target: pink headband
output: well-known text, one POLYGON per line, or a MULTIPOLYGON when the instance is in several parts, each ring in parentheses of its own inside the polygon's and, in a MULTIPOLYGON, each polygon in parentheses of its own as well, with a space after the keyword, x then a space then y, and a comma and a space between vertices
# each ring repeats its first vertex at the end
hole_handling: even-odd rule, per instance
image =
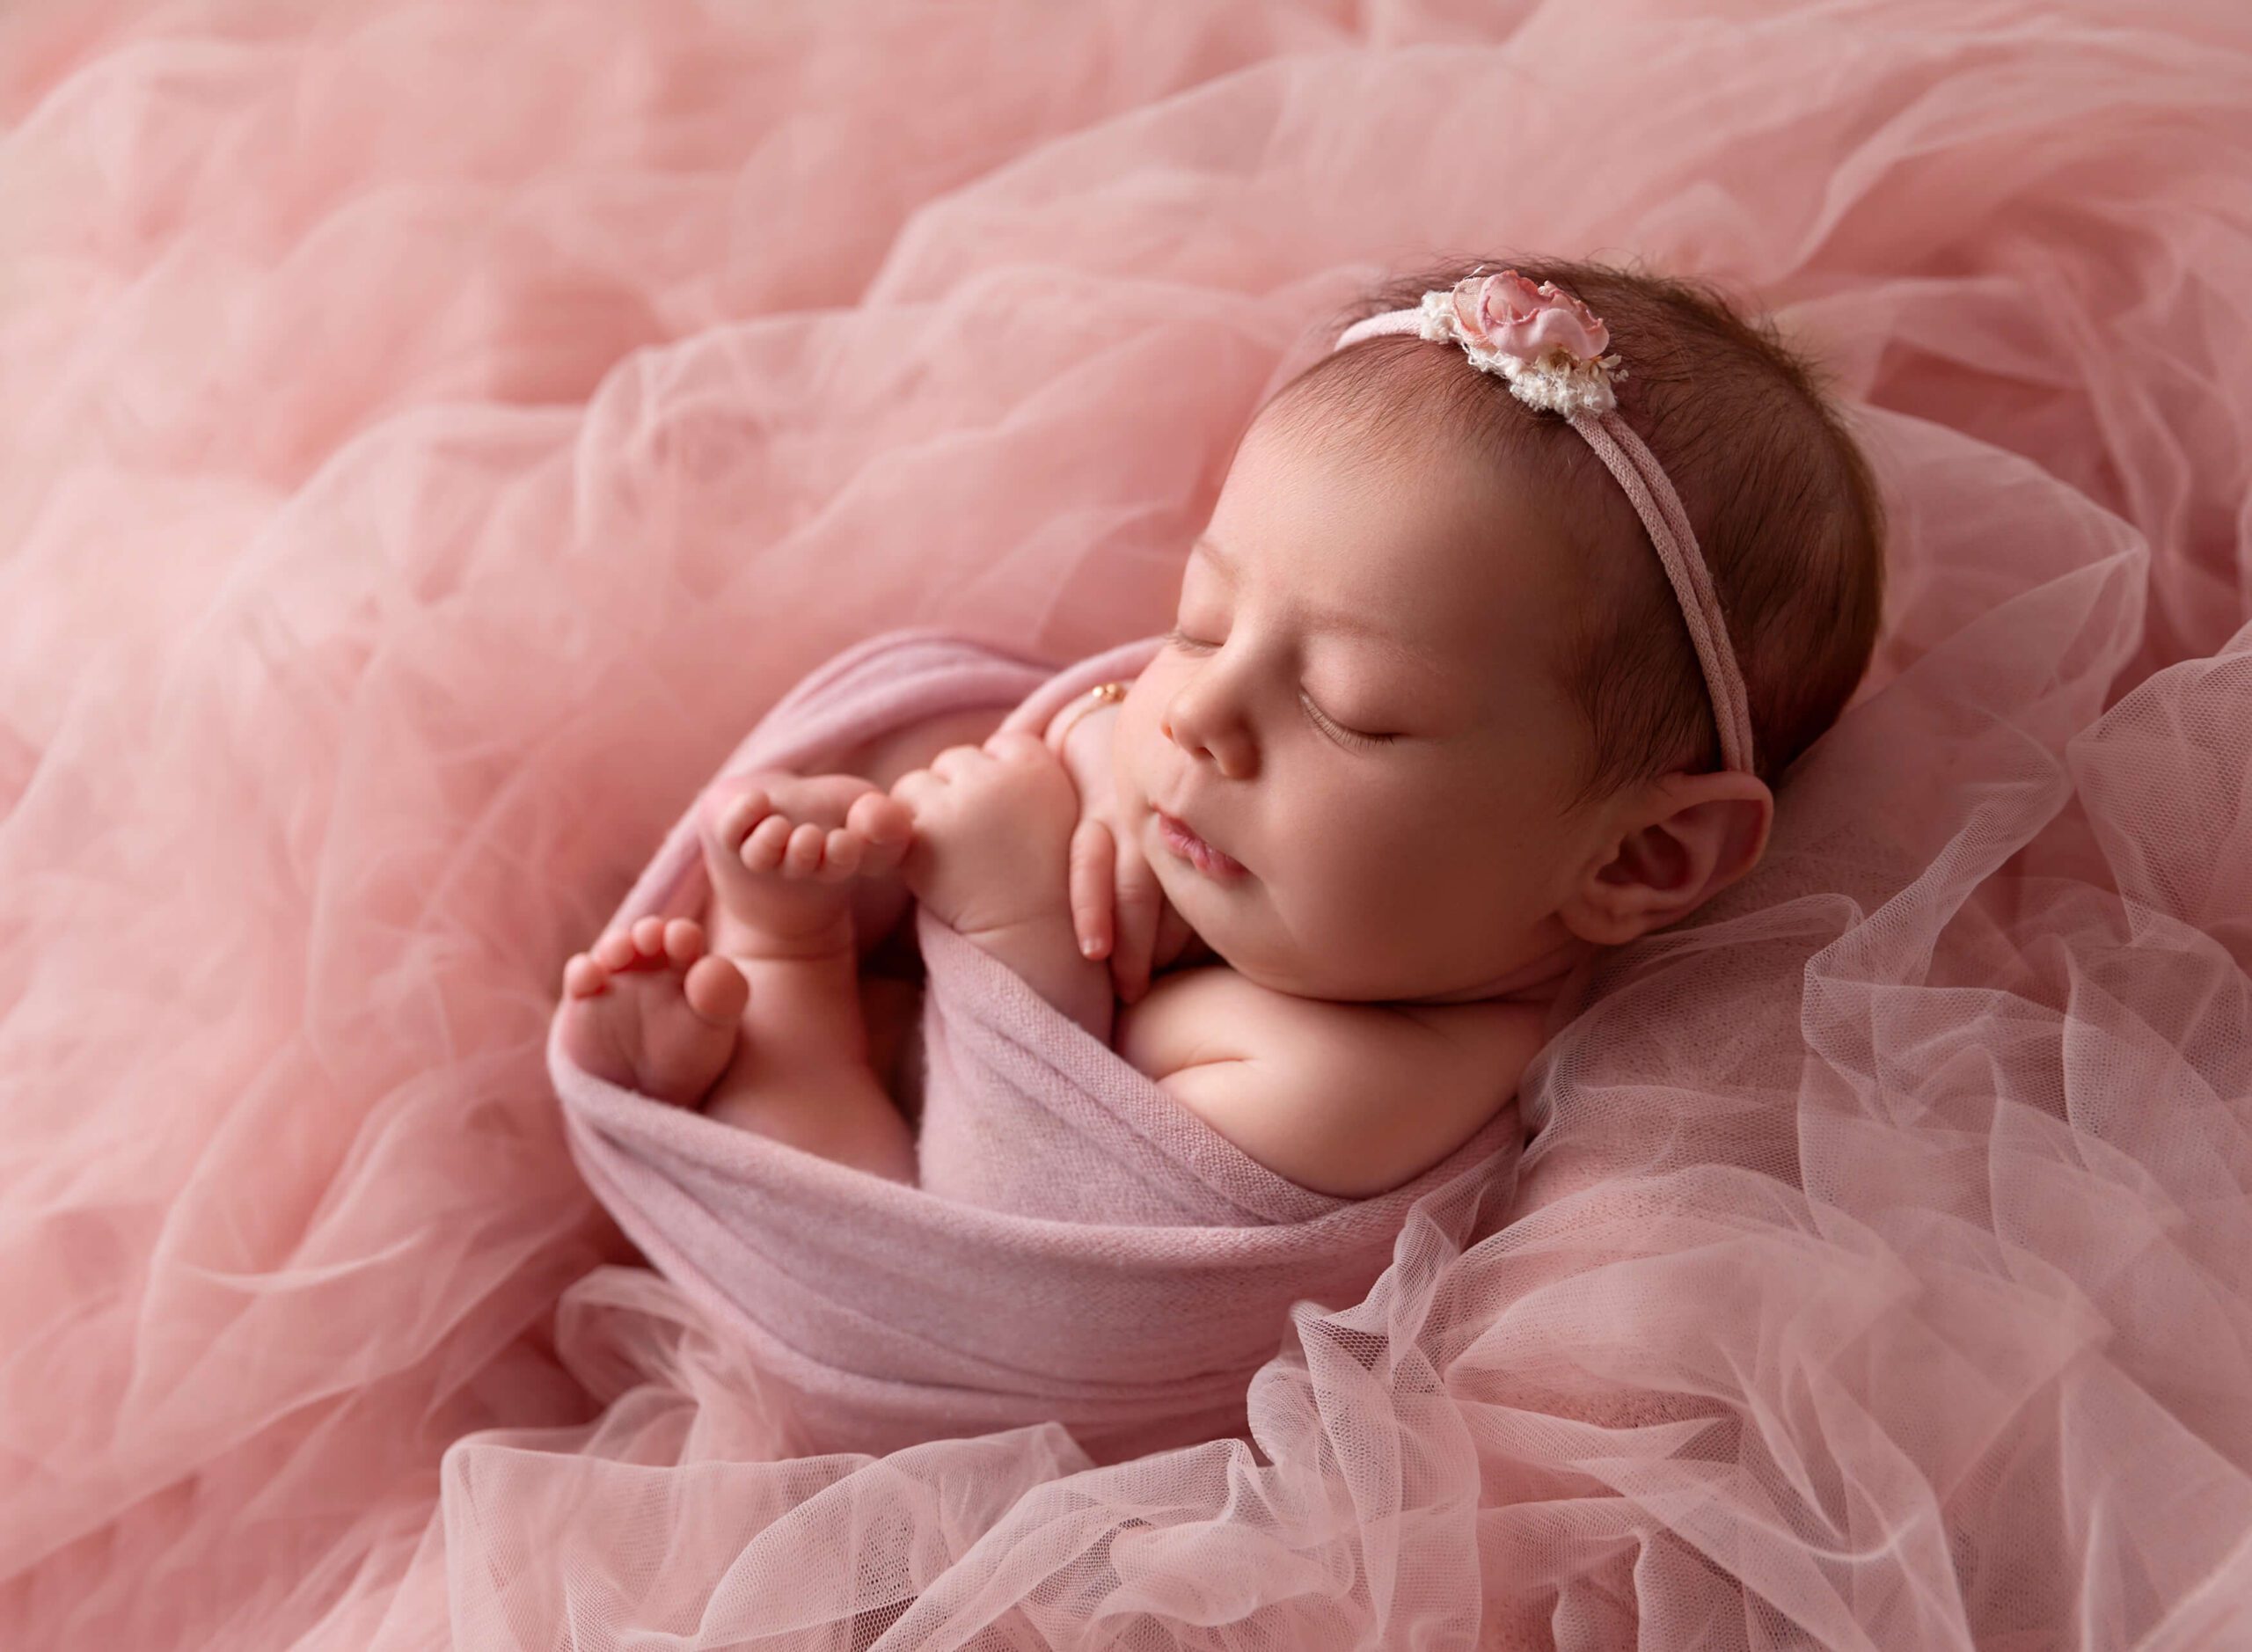
POLYGON ((1680 606, 1708 688, 1726 769, 1752 772, 1753 749, 1747 696, 1706 564, 1678 497, 1647 445, 1618 414, 1611 379, 1627 376, 1617 355, 1604 356, 1608 328, 1579 301, 1545 281, 1537 288, 1513 269, 1425 293, 1419 309, 1391 311, 1354 324, 1337 339, 1335 350, 1380 334, 1413 333, 1426 340, 1461 343, 1473 366, 1505 376, 1514 396, 1532 407, 1562 413, 1601 457, 1632 501, 1652 540, 1680 606))

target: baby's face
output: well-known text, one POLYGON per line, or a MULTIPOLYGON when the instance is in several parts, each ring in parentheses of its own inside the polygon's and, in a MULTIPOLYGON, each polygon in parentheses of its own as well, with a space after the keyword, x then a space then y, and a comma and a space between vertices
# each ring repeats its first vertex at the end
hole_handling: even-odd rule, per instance
POLYGON ((1451 448, 1393 456, 1342 431, 1289 432, 1262 420, 1243 439, 1202 542, 1185 568, 1174 635, 1137 679, 1122 706, 1114 747, 1120 806, 1174 908, 1230 966, 1272 990, 1331 1000, 1389 1001, 1492 996, 1575 951, 1556 910, 1572 877, 1593 851, 1590 813, 1565 808, 1579 773, 1585 725, 1549 671, 1571 568, 1549 515, 1451 448), (1239 864, 1203 869, 1169 846, 1162 811, 1239 864))

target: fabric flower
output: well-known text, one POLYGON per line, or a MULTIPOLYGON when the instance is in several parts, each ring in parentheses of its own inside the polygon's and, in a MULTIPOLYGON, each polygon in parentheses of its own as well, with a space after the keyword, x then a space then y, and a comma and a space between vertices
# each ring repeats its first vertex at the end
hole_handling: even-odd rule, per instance
POLYGON ((1469 278, 1458 284, 1451 295, 1461 338, 1532 362, 1559 347, 1578 362, 1599 359, 1608 346, 1607 326, 1579 300, 1555 289, 1551 281, 1536 287, 1513 269, 1492 275, 1469 278))
POLYGON ((1611 380, 1626 376, 1616 355, 1603 355, 1609 343, 1607 325, 1583 303, 1546 281, 1536 287, 1514 269, 1490 275, 1468 277, 1451 289, 1427 292, 1422 303, 1421 336, 1459 342, 1474 365, 1508 378, 1516 397, 1532 406, 1570 415, 1606 413, 1616 405, 1611 380))

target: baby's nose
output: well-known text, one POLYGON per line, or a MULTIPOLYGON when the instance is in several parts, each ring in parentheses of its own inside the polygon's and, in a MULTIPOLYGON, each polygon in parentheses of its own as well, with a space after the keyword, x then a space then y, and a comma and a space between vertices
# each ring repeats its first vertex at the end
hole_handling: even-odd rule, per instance
POLYGON ((1256 758, 1248 739, 1233 733, 1216 733, 1199 737, 1194 735, 1176 742, 1193 757, 1211 764, 1225 779, 1245 779, 1255 772, 1256 758))

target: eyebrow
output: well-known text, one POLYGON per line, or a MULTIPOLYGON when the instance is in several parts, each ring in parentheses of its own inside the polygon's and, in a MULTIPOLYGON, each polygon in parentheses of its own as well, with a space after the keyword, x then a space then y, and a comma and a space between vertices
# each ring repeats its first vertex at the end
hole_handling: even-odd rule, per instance
MULTIPOLYGON (((1376 644, 1386 653, 1408 663, 1433 683, 1447 683, 1446 675, 1400 642, 1391 632, 1371 622, 1349 613, 1334 612, 1320 616, 1320 628, 1356 635, 1376 644)), ((1199 537, 1192 546, 1192 555, 1200 552, 1234 580, 1240 572, 1235 559, 1208 534, 1199 537)))

